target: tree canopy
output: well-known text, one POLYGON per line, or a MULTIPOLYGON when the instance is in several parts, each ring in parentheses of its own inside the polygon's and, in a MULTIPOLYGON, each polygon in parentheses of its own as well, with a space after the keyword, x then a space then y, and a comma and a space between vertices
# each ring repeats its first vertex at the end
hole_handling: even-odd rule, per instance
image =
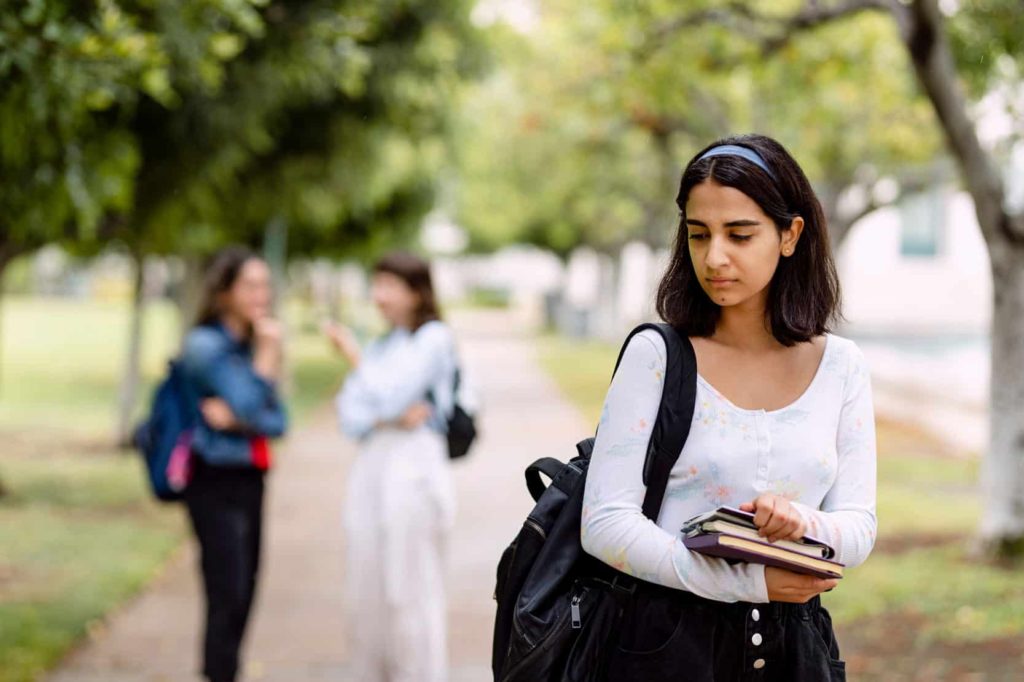
POLYGON ((520 33, 507 31, 495 48, 503 67, 478 86, 465 114, 468 121, 460 156, 465 166, 459 208, 478 248, 486 249, 511 239, 525 239, 564 252, 584 243, 607 251, 634 237, 664 246, 675 227, 675 192, 681 170, 692 154, 719 136, 753 130, 775 136, 794 152, 818 189, 841 236, 857 217, 878 205, 878 180, 894 177, 908 190, 918 186, 942 148, 932 109, 918 91, 894 25, 883 16, 857 13, 817 32, 781 38, 767 31, 737 31, 737 24, 753 23, 756 3, 661 3, 627 3, 599 0, 580 12, 578 4, 548 1, 535 29, 520 33), (764 33, 763 41, 745 38, 764 33))
POLYGON ((4 226, 0 255, 12 256, 58 238, 102 243, 118 238, 140 252, 208 251, 228 241, 258 242, 269 219, 287 221, 295 248, 339 253, 405 230, 430 208, 448 131, 449 115, 461 82, 482 69, 484 46, 470 22, 465 1, 367 3, 332 0, 277 2, 269 0, 150 0, 134 2, 33 2, 0 18, 0 147, 1 198, 4 226))

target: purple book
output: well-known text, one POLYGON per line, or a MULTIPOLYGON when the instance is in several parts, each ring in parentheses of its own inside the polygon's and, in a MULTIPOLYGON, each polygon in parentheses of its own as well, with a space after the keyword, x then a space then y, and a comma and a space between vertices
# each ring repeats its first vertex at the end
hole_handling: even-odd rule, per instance
POLYGON ((825 578, 842 578, 844 567, 841 563, 827 559, 810 556, 768 543, 723 533, 706 533, 685 537, 682 542, 689 550, 711 556, 773 566, 799 573, 825 578))
MULTIPOLYGON (((685 535, 691 535, 698 531, 703 524, 715 521, 724 521, 741 525, 757 531, 757 527, 754 521, 755 515, 750 512, 746 512, 739 509, 727 506, 722 506, 714 510, 706 512, 692 518, 685 522, 681 532, 685 535)), ((830 559, 835 553, 834 549, 825 543, 809 535, 806 535, 799 541, 805 545, 821 547, 826 550, 825 556, 830 559)))

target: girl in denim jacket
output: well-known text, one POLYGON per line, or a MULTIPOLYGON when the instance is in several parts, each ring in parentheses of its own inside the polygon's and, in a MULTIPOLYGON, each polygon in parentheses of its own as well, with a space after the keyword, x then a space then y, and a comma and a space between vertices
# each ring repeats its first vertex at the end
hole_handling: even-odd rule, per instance
POLYGON ((186 337, 181 363, 197 397, 202 417, 193 436, 193 474, 184 496, 200 550, 206 609, 203 675, 211 682, 234 682, 239 669, 239 651, 256 589, 262 530, 264 476, 270 465, 269 438, 284 435, 287 419, 276 389, 281 370, 281 336, 279 324, 271 317, 272 290, 268 264, 242 247, 231 247, 217 254, 208 270, 198 322, 186 337))

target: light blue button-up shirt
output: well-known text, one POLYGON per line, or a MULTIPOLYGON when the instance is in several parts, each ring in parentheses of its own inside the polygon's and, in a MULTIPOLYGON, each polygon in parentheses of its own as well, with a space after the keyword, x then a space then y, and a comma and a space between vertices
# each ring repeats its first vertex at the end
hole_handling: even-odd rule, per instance
POLYGON ((349 374, 336 400, 336 406, 342 431, 352 438, 361 439, 370 434, 377 424, 398 420, 413 404, 426 401, 432 391, 435 409, 427 425, 440 433, 447 432, 447 416, 453 412, 454 394, 453 387, 456 365, 453 334, 447 324, 431 320, 414 332, 399 327, 369 344, 363 352, 359 366, 349 374))

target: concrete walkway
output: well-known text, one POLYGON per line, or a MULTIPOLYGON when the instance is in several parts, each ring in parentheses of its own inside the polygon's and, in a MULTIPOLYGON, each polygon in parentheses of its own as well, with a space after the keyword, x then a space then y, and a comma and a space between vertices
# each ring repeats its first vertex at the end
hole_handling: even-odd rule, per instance
MULTIPOLYGON (((464 362, 479 386, 485 405, 481 439, 470 459, 455 466, 460 511, 451 547, 450 596, 451 682, 482 682, 489 680, 490 642, 494 605, 491 597, 497 560, 531 506, 521 472, 531 461, 542 456, 569 457, 576 441, 592 430, 535 363, 531 338, 515 331, 522 326, 505 313, 471 313, 456 319, 464 362)), ((327 408, 283 445, 269 488, 268 523, 260 594, 245 651, 245 680, 268 682, 346 682, 347 641, 342 598, 344 545, 340 514, 346 474, 355 450, 337 434, 332 413, 327 408)), ((51 682, 191 682, 197 678, 201 603, 193 549, 189 543, 148 590, 116 615, 47 679, 51 682)))

